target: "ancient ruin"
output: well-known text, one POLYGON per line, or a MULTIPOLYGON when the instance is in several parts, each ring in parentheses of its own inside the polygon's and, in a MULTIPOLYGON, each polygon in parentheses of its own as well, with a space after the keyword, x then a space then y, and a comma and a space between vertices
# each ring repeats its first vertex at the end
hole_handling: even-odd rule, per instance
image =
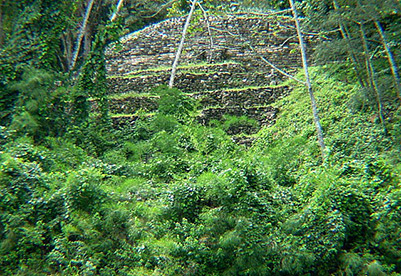
MULTIPOLYGON (((200 100, 199 121, 206 124, 212 119, 221 119, 224 114, 239 116, 244 115, 257 120, 262 125, 273 124, 278 110, 270 106, 276 99, 287 94, 291 88, 280 83, 287 78, 263 61, 262 56, 278 67, 292 74, 301 66, 296 31, 291 17, 269 15, 235 14, 209 17, 210 29, 207 28, 207 23, 202 17, 192 22, 190 34, 187 38, 177 73, 175 86, 190 96, 200 100)), ((124 37, 120 43, 109 48, 106 53, 107 59, 108 82, 111 112, 115 125, 132 124, 137 117, 137 112, 151 112, 157 109, 157 95, 152 94, 152 88, 168 83, 171 67, 180 38, 185 18, 172 18, 124 37)))

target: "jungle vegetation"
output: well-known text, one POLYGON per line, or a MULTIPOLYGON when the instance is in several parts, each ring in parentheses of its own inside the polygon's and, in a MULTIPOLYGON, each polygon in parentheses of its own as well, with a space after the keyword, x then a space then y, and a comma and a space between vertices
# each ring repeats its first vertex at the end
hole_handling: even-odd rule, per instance
MULTIPOLYGON (((113 128, 108 110, 104 51, 108 44, 133 31, 176 14, 187 14, 191 5, 190 1, 128 0, 118 9, 119 1, 105 0, 0 0, 0 275, 401 275, 401 105, 399 67, 401 63, 401 5, 399 0, 304 0, 295 2, 305 32, 315 35, 320 42, 311 58, 310 75, 316 98, 326 147, 326 154, 321 156, 306 86, 291 79, 286 83, 294 88, 291 94, 274 103, 281 110, 276 122, 272 127, 257 128, 256 122, 246 117, 225 117, 223 121, 200 125, 195 118, 196 102, 176 88, 160 87, 154 91, 159 94, 158 110, 151 116, 141 116, 134 125, 119 129, 113 128), (234 143, 229 130, 245 124, 259 129, 252 137, 254 141, 251 147, 234 143), (99 114, 90 113, 89 98, 99 101, 99 114)), ((206 1, 199 1, 208 12, 265 12, 289 9, 291 5, 285 1, 206 1)), ((296 78, 305 78, 301 70, 296 78)))

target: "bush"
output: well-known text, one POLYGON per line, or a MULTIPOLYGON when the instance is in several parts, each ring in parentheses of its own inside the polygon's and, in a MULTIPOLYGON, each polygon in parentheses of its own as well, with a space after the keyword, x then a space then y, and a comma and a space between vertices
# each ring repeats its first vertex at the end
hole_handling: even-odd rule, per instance
POLYGON ((187 121, 190 114, 194 108, 194 103, 192 99, 184 95, 179 89, 173 88, 169 88, 166 86, 159 86, 153 90, 160 96, 160 100, 158 102, 158 110, 161 114, 168 115, 172 115, 181 121, 187 121))
POLYGON ((104 177, 105 176, 95 169, 82 169, 75 172, 70 173, 67 179, 66 186, 67 188, 66 193, 66 197, 69 207, 73 210, 82 210, 88 212, 98 209, 101 204, 105 201, 106 197, 100 186, 101 182, 104 177))
POLYGON ((184 218, 191 222, 195 222, 204 204, 205 194, 205 190, 198 186, 193 185, 189 184, 179 184, 173 188, 170 197, 170 206, 168 210, 169 216, 175 221, 180 221, 184 218))
POLYGON ((338 259, 343 250, 351 250, 355 248, 360 250, 359 246, 372 237, 371 210, 370 204, 365 197, 350 187, 345 185, 331 184, 322 185, 315 191, 314 196, 304 210, 290 218, 283 224, 283 231, 288 234, 292 234, 286 240, 286 247, 289 251, 284 254, 285 261, 282 267, 284 271, 297 271, 299 272, 291 275, 304 274, 308 272, 314 275, 326 275, 336 270, 339 265, 338 259), (290 248, 297 248, 302 250, 292 251, 290 248))

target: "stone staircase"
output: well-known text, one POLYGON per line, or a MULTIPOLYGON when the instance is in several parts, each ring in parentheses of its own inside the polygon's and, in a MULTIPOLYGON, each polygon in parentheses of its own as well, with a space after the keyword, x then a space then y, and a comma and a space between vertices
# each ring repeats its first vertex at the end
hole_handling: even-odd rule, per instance
MULTIPOLYGON (((275 100, 288 94, 291 88, 281 84, 285 78, 260 59, 261 55, 280 68, 292 74, 301 66, 295 27, 290 17, 243 14, 236 14, 209 18, 213 42, 212 48, 205 21, 192 22, 191 31, 186 41, 175 81, 175 87, 201 102, 198 119, 201 123, 206 124, 213 119, 220 120, 225 114, 239 116, 245 115, 256 120, 262 125, 273 124, 278 110, 271 105, 275 100)), ((173 18, 148 27, 123 38, 120 44, 112 46, 106 51, 110 105, 113 121, 116 127, 135 124, 138 112, 153 113, 157 108, 158 95, 152 95, 152 87, 168 84, 172 62, 180 39, 185 18, 173 18)))

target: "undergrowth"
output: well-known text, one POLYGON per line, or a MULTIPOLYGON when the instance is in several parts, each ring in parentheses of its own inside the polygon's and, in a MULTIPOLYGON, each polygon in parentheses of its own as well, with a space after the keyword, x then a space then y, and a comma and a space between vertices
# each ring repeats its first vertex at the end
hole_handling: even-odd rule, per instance
MULTIPOLYGON (((312 72, 326 143, 329 150, 327 160, 321 161, 307 94, 303 87, 290 83, 294 88, 291 94, 275 103, 282 110, 274 126, 262 129, 255 135, 256 143, 250 148, 235 144, 226 132, 235 124, 247 124, 256 128, 255 122, 247 118, 226 117, 224 121, 208 126, 199 125, 193 117, 196 104, 177 89, 159 88, 159 109, 152 117, 143 116, 131 127, 118 131, 89 127, 77 134, 92 132, 90 136, 47 138, 39 144, 29 138, 2 139, 0 177, 0 274, 7 275, 387 275, 401 275, 400 227, 401 222, 400 157, 399 110, 388 124, 392 136, 385 136, 380 124, 374 118, 375 111, 356 109, 351 99, 360 91, 357 86, 346 81, 344 69, 313 68, 312 72)), ((8 130, 1 128, 1 137, 8 137, 8 130)))

